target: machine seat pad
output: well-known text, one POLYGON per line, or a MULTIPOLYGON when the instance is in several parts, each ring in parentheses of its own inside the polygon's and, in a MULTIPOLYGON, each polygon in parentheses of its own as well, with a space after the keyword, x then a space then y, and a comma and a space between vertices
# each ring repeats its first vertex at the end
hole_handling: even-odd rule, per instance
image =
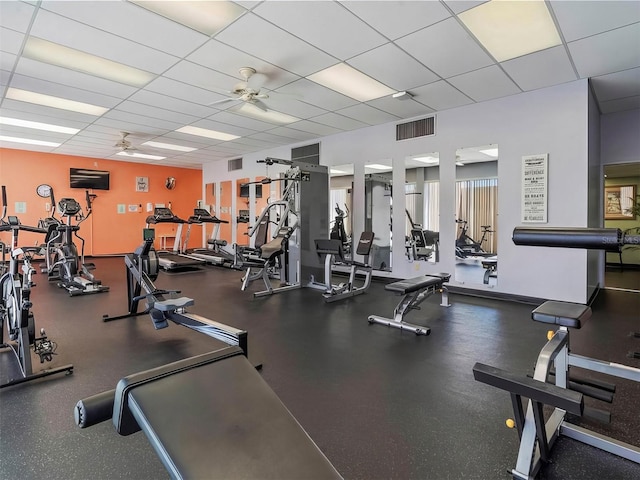
POLYGON ((405 294, 417 291, 431 287, 438 287, 450 279, 450 274, 436 274, 434 275, 428 275, 402 280, 385 285, 385 290, 392 291, 401 294, 405 294))
POLYGON ((233 479, 237 478, 284 479, 326 479, 341 478, 337 471, 244 355, 222 355, 219 360, 198 363, 183 368, 177 363, 176 373, 160 376, 127 390, 128 407, 163 463, 173 478, 198 479, 233 479))
POLYGON ((193 305, 195 303, 193 299, 186 297, 180 297, 176 298, 171 298, 161 301, 156 301, 153 305, 155 309, 162 311, 174 311, 177 309, 182 308, 193 305))
POLYGON ((580 304, 556 301, 547 301, 532 311, 532 319, 540 322, 553 324, 564 327, 577 328, 581 328, 582 324, 590 318, 592 312, 590 307, 585 305, 580 304))

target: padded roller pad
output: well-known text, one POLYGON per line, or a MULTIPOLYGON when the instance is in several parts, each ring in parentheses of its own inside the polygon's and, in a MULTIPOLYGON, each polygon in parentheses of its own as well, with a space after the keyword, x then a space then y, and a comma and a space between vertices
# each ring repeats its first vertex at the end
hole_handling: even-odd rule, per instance
POLYGON ((172 298, 161 301, 154 302, 153 307, 158 310, 163 311, 174 311, 180 308, 185 308, 185 307, 194 305, 194 300, 190 298, 186 297, 179 297, 177 298, 172 298))
POLYGON ((554 324, 559 326, 579 329, 590 317, 592 312, 590 307, 585 305, 573 303, 554 301, 547 301, 532 311, 532 319, 540 322, 554 324))
POLYGON ((439 274, 429 275, 402 280, 385 285, 385 290, 392 291, 401 294, 405 294, 417 291, 434 286, 434 287, 439 286, 450 279, 450 274, 443 273, 439 274))

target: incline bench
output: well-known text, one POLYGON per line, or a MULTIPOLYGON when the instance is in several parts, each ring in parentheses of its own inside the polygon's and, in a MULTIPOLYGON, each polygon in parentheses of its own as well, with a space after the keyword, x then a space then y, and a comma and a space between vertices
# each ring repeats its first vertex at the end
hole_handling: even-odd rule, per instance
POLYGON ((205 479, 257 478, 264 479, 333 479, 341 476, 243 354, 242 348, 227 347, 216 351, 193 357, 129 376, 120 380, 115 390, 102 393, 78 402, 74 411, 76 423, 83 428, 111 419, 119 434, 128 435, 142 430, 172 478, 205 479))
POLYGON ((410 310, 420 308, 418 305, 431 295, 437 292, 442 292, 441 306, 449 307, 448 292, 444 284, 449 281, 451 275, 447 273, 440 273, 412 278, 398 281, 385 285, 385 289, 399 294, 404 295, 399 304, 395 307, 393 319, 370 314, 368 318, 370 324, 377 323, 401 329, 411 330, 417 335, 430 335, 430 328, 411 324, 403 321, 404 317, 410 310))

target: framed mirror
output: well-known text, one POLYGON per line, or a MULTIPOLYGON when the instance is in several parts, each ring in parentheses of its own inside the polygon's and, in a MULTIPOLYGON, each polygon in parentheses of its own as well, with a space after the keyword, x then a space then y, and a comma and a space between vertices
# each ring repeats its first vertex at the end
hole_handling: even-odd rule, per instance
POLYGON ((460 283, 486 285, 490 287, 497 285, 498 277, 498 251, 497 246, 498 216, 498 164, 499 154, 498 145, 491 144, 475 147, 463 148, 456 150, 456 185, 455 190, 456 206, 455 219, 457 226, 455 245, 456 266, 455 271, 455 280, 460 283))
POLYGON ((340 240, 343 246, 343 251, 345 259, 351 259, 352 241, 352 218, 351 214, 352 210, 353 174, 354 169, 353 164, 345 164, 329 167, 330 186, 329 211, 330 227, 329 238, 340 240))
POLYGON ((219 211, 217 217, 221 220, 229 223, 220 223, 219 240, 226 240, 230 246, 232 243, 232 203, 233 199, 232 182, 230 181, 224 181, 220 183, 220 198, 219 211))
POLYGON ((422 261, 435 263, 439 261, 440 246, 439 233, 439 154, 434 152, 410 156, 405 159, 405 253, 409 262, 422 261))
POLYGON ((249 181, 249 178, 241 178, 236 180, 236 213, 235 217, 236 237, 236 243, 240 245, 248 245, 248 234, 250 227, 250 188, 254 185, 247 185, 249 181))
POLYGON ((375 270, 392 271, 392 160, 380 160, 365 164, 365 223, 364 230, 375 233, 370 255, 370 263, 375 270))

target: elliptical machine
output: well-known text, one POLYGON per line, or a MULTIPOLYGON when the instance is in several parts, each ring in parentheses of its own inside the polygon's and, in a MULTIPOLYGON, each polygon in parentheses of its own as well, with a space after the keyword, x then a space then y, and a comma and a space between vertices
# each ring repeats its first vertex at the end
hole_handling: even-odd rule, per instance
MULTIPOLYGON (((66 222, 62 222, 52 216, 44 221, 48 230, 46 240, 46 268, 43 268, 43 273, 47 273, 49 281, 59 280, 58 286, 66 289, 71 296, 105 292, 109 290, 109 286, 104 286, 91 272, 96 266, 92 263, 85 263, 84 254, 85 240, 78 235, 79 225, 90 217, 92 210, 92 198, 87 189, 86 194, 87 212, 85 216, 79 203, 74 198, 64 198, 59 201, 57 208, 61 215, 66 217, 66 222), (80 255, 73 240, 73 236, 79 239, 81 244, 80 255), (72 218, 77 220, 76 224, 72 225, 72 218)), ((51 191, 51 203, 55 206, 55 201, 53 191, 51 191)))
POLYGON ((11 231, 11 244, 9 268, 0 278, 0 349, 8 348, 15 356, 21 376, 0 384, 0 388, 6 387, 62 372, 72 373, 73 369, 72 365, 63 366, 34 373, 32 368, 31 347, 38 356, 41 363, 50 362, 55 352, 56 344, 46 336, 44 329, 40 329, 40 337, 36 337, 34 316, 31 311, 32 303, 30 298, 31 287, 35 286, 32 277, 36 272, 31 263, 32 257, 36 255, 42 255, 46 252, 42 246, 28 247, 18 247, 18 232, 23 231, 46 234, 46 230, 20 224, 18 217, 9 215, 8 222, 4 220, 6 213, 6 188, 2 186, 2 192, 3 210, 0 219, 0 231, 11 231), (4 343, 4 322, 7 327, 8 340, 14 343, 4 343), (20 259, 22 266, 19 273, 20 259))

